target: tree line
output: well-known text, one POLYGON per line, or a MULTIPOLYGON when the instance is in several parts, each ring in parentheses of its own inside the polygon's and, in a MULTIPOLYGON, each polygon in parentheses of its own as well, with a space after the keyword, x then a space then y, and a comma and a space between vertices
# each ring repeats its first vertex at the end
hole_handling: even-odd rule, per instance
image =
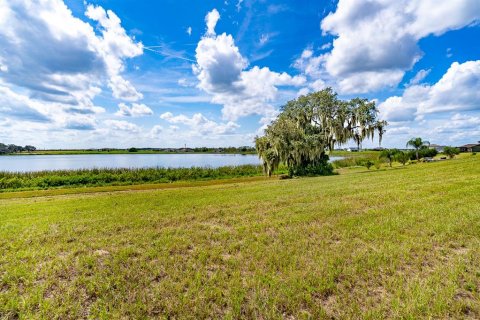
POLYGON ((20 146, 13 144, 8 144, 0 143, 0 154, 9 154, 23 152, 31 152, 36 150, 36 147, 29 145, 24 146, 20 146))

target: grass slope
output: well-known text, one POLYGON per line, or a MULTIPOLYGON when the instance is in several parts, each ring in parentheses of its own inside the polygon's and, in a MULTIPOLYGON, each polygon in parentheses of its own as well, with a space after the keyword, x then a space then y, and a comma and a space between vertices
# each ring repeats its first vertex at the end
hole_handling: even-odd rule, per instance
POLYGON ((414 165, 396 169, 358 172, 336 176, 287 180, 271 180, 187 188, 74 195, 0 200, 0 318, 180 318, 374 318, 480 318, 480 161, 471 157, 466 159, 414 165))

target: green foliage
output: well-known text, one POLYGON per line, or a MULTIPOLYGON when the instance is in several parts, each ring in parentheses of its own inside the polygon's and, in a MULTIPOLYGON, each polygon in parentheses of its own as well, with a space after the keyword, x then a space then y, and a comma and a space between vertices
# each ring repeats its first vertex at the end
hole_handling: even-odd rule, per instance
POLYGON ((277 117, 267 128, 264 136, 255 138, 257 152, 263 163, 265 173, 269 175, 277 168, 280 163, 285 163, 289 169, 289 173, 294 175, 333 174, 333 167, 328 162, 327 151, 332 151, 335 145, 341 145, 352 139, 359 145, 365 138, 372 138, 377 131, 380 139, 385 131, 386 121, 377 121, 377 110, 374 102, 357 98, 347 101, 339 100, 334 92, 329 88, 318 92, 310 94, 288 102, 277 117))
POLYGON ((443 153, 451 159, 453 158, 460 153, 460 150, 457 148, 449 146, 446 146, 443 151, 443 153))
POLYGON ((329 158, 325 153, 321 158, 311 162, 289 167, 289 176, 307 176, 328 175, 333 175, 333 168, 332 164, 328 162, 329 158))
POLYGON ((0 191, 16 189, 44 189, 60 187, 91 186, 120 185, 151 183, 166 183, 180 181, 187 181, 220 179, 251 176, 257 176, 262 174, 262 170, 261 166, 253 165, 244 165, 242 166, 229 166, 217 168, 204 168, 200 167, 184 168, 151 168, 129 169, 95 169, 73 170, 44 171, 40 172, 18 173, 0 172, 0 191))
POLYGON ((416 160, 419 160, 420 158, 420 149, 427 147, 427 149, 430 144, 430 142, 423 140, 419 137, 415 138, 413 138, 409 140, 406 144, 406 147, 410 147, 408 146, 414 147, 416 160))
POLYGON ((380 159, 384 159, 388 162, 390 167, 392 167, 392 163, 395 158, 400 151, 397 149, 385 149, 380 153, 379 157, 380 159))
POLYGON ((131 148, 130 149, 129 147, 128 152, 138 152, 138 149, 133 147, 131 148))
POLYGON ((10 154, 22 152, 26 151, 29 152, 35 151, 36 149, 34 146, 28 145, 24 147, 13 144, 5 145, 7 144, 0 143, 0 155, 3 154, 10 154))
POLYGON ((422 158, 429 157, 433 158, 434 157, 438 154, 438 151, 436 149, 430 148, 427 146, 423 146, 418 150, 413 150, 408 153, 410 157, 410 160, 417 160, 417 154, 419 159, 422 158))
POLYGON ((361 162, 363 166, 365 166, 369 171, 370 169, 374 164, 375 163, 371 160, 369 159, 365 159, 367 160, 364 160, 361 162))
POLYGON ((395 160, 404 165, 410 160, 410 154, 407 152, 399 151, 395 156, 395 160))
POLYGON ((379 152, 368 152, 354 153, 348 152, 344 154, 337 151, 335 151, 334 155, 340 155, 345 157, 342 159, 336 160, 332 162, 335 168, 341 168, 359 166, 363 166, 367 167, 367 162, 371 161, 372 165, 369 167, 373 166, 373 165, 378 158, 379 152))

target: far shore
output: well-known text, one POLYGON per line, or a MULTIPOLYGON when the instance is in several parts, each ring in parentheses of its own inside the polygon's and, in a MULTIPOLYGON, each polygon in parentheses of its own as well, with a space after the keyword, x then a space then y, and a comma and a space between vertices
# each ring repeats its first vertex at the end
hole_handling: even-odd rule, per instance
POLYGON ((241 152, 237 151, 184 151, 176 150, 172 151, 158 150, 140 150, 132 152, 127 150, 119 149, 113 150, 40 150, 29 152, 23 152, 3 154, 0 155, 12 156, 25 155, 85 155, 92 154, 90 155, 107 154, 230 154, 249 155, 256 154, 256 152, 252 151, 241 152))

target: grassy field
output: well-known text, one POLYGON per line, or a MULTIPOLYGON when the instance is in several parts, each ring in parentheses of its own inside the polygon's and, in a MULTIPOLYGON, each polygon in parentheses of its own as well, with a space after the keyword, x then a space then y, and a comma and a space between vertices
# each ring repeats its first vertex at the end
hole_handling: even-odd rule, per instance
POLYGON ((51 318, 200 318, 318 319, 451 318, 480 318, 480 158, 472 156, 457 160, 418 164, 385 170, 345 169, 342 175, 325 177, 282 180, 271 179, 196 187, 19 198, 10 192, 11 198, 0 201, 0 318, 12 319, 51 318))

